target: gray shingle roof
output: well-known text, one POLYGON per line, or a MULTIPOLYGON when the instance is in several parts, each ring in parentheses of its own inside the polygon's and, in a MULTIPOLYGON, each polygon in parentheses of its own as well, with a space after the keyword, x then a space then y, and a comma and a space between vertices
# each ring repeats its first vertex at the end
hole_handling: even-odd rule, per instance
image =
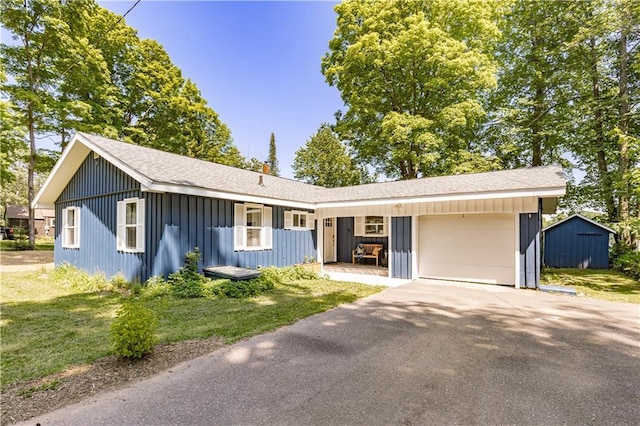
POLYGON ((79 132, 84 137, 120 161, 124 165, 130 167, 156 184, 178 185, 188 187, 239 194, 245 194, 269 198, 314 203, 317 193, 325 189, 319 187, 288 179, 271 176, 265 176, 259 173, 187 157, 154 149, 117 141, 103 137, 79 132), (260 185, 260 175, 264 184, 260 185))
POLYGON ((504 192, 564 187, 566 183, 561 166, 529 167, 528 168, 480 173, 433 177, 404 181, 385 182, 349 187, 327 189, 321 193, 317 199, 318 202, 327 202, 349 200, 372 200, 390 198, 409 198, 461 194, 473 194, 493 192, 504 192))
POLYGON ((178 155, 85 133, 78 133, 124 165, 134 170, 156 184, 165 184, 247 195, 314 204, 353 201, 362 201, 454 195, 565 188, 565 180, 561 166, 532 167, 521 169, 417 179, 408 181, 386 182, 339 188, 324 188, 287 179, 270 176, 263 176, 263 185, 259 185, 261 173, 253 172, 178 155))

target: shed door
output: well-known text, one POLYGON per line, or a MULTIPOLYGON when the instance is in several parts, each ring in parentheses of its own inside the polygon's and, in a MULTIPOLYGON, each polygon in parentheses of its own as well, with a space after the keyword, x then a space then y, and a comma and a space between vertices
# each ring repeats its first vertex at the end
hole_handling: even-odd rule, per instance
POLYGON ((515 220, 513 214, 457 214, 455 215, 443 215, 423 216, 419 218, 419 242, 418 253, 419 261, 418 269, 419 277, 514 285, 515 275, 515 220))

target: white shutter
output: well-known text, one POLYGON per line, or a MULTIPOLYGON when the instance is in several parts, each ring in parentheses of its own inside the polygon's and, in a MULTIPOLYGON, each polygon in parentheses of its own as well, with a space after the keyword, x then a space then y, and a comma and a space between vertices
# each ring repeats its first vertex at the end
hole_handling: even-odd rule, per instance
POLYGON ((81 222, 80 207, 76 207, 74 208, 75 212, 74 222, 76 229, 75 227, 75 232, 74 247, 79 248, 80 246, 80 238, 81 222))
POLYGON ((292 211, 285 211, 284 214, 284 228, 287 229, 292 229, 293 227, 293 215, 292 211))
POLYGON ((126 205, 125 201, 118 201, 117 204, 117 250, 125 250, 125 225, 126 209, 126 205))
POLYGON ((67 217, 68 211, 67 207, 62 210, 62 230, 61 234, 62 242, 62 247, 67 247, 68 245, 68 239, 67 235, 68 231, 68 219, 67 217))
POLYGON ((263 226, 262 233, 264 238, 262 242, 263 249, 272 249, 273 236, 272 227, 272 207, 263 207, 263 226))
POLYGON ((136 252, 145 252, 145 200, 140 198, 137 202, 136 211, 137 215, 136 222, 136 252))
POLYGON ((365 217, 363 216, 358 216, 353 219, 355 219, 354 224, 354 236, 364 236, 365 226, 365 217))
POLYGON ((316 216, 314 213, 310 213, 309 212, 307 220, 308 219, 307 227, 312 230, 315 229, 315 224, 316 216))
POLYGON ((234 206, 234 250, 244 250, 246 243, 246 222, 245 205, 237 202, 234 206))

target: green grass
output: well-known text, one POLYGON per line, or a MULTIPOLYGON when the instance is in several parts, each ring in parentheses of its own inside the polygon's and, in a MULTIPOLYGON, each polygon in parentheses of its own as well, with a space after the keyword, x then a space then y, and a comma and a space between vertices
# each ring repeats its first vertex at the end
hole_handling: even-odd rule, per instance
MULTIPOLYGON (((54 251, 54 240, 51 238, 38 238, 36 240, 34 250, 39 251, 54 251)), ((20 240, 9 240, 5 239, 0 241, 0 251, 12 251, 16 250, 18 245, 20 244, 20 240)))
MULTIPOLYGON (((109 328, 122 299, 118 293, 79 292, 66 285, 55 282, 47 272, 39 271, 31 273, 7 273, 2 275, 0 329, 2 338, 0 367, 2 371, 2 388, 19 381, 44 377, 72 366, 90 362, 113 353, 110 342, 109 328)), ((243 299, 176 299, 170 296, 145 298, 145 303, 156 311, 160 321, 157 336, 160 343, 218 336, 230 343, 246 337, 266 332, 334 307, 381 291, 383 287, 378 287, 320 279, 316 280, 287 282, 276 286, 275 290, 258 297, 243 299)))
POLYGON ((543 270, 541 284, 567 286, 575 288, 578 293, 581 293, 589 297, 610 301, 634 303, 640 303, 640 282, 624 275, 618 271, 610 270, 566 269, 557 269, 547 268, 543 270))

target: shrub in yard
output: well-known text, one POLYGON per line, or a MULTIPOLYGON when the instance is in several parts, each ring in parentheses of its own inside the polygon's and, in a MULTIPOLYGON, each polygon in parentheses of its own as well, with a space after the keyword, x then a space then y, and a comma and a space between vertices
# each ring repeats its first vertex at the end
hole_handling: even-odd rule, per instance
POLYGON ((634 250, 630 247, 622 244, 617 244, 612 250, 611 254, 613 267, 631 278, 640 279, 640 252, 634 250))
POLYGON ((166 281, 160 276, 153 276, 147 280, 145 284, 142 288, 140 294, 145 298, 154 298, 163 297, 171 294, 173 290, 173 286, 166 281))
POLYGON ((203 296, 203 284, 209 280, 198 272, 198 263, 201 259, 201 255, 197 247, 192 251, 188 252, 185 256, 185 265, 177 271, 169 276, 168 282, 172 285, 174 294, 180 298, 197 298, 203 296))
POLYGON ((123 303, 121 307, 117 312, 116 317, 111 326, 111 338, 115 354, 119 357, 136 359, 141 358, 152 351, 156 342, 155 335, 158 324, 157 318, 152 310, 144 306, 139 300, 133 299, 128 299, 123 303))
POLYGON ((52 278, 55 282, 70 288, 85 292, 97 292, 112 291, 114 290, 113 283, 102 274, 89 275, 89 274, 68 263, 63 263, 63 264, 55 268, 52 274, 52 278))
POLYGON ((268 267, 261 269, 262 273, 261 278, 271 282, 272 285, 281 284, 287 281, 306 280, 319 279, 318 274, 311 270, 298 265, 290 266, 281 268, 273 267, 268 267))
POLYGON ((235 298, 244 298, 256 296, 274 288, 273 284, 261 277, 254 279, 241 281, 221 280, 217 280, 211 290, 213 294, 224 297, 235 298))

